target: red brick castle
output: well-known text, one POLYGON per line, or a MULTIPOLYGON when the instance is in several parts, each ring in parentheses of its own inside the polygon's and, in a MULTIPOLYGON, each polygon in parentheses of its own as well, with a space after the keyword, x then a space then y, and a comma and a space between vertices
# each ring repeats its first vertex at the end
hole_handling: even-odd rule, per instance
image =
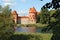
POLYGON ((36 24, 37 20, 37 15, 38 13, 34 7, 33 7, 29 9, 29 13, 28 16, 18 16, 17 12, 15 11, 14 11, 10 14, 12 14, 12 17, 15 23, 22 24, 36 24))

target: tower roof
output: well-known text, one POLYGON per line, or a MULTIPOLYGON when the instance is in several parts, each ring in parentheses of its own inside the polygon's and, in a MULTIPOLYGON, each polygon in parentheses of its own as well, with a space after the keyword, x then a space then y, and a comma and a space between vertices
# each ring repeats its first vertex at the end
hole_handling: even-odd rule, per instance
POLYGON ((35 8, 33 7, 29 9, 29 12, 37 12, 35 8))
POLYGON ((17 12, 14 10, 12 13, 12 14, 17 15, 17 12))

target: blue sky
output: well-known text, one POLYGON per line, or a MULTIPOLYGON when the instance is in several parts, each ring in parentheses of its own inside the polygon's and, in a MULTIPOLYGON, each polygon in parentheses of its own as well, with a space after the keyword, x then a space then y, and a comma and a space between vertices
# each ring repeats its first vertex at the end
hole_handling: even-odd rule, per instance
POLYGON ((38 11, 40 11, 42 6, 48 2, 52 1, 50 0, 42 0, 44 1, 36 0, 0 0, 0 5, 4 6, 9 5, 11 6, 9 7, 13 10, 16 10, 19 15, 27 15, 29 10, 29 8, 34 7, 36 7, 34 8, 38 11))

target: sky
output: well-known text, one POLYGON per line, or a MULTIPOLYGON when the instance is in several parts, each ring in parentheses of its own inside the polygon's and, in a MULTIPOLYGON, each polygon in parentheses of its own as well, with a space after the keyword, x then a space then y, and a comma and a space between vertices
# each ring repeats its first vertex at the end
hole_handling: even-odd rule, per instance
POLYGON ((49 2, 51 2, 51 0, 42 0, 44 1, 36 0, 0 0, 0 5, 4 6, 9 5, 13 12, 13 9, 14 11, 15 9, 20 16, 24 15, 22 16, 28 15, 29 9, 30 8, 35 7, 35 9, 39 12, 40 11, 42 6, 49 2))

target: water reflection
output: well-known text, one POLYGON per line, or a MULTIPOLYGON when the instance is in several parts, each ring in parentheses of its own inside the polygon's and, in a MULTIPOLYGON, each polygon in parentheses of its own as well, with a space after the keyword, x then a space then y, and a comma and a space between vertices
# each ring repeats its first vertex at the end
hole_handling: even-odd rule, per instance
POLYGON ((41 32, 41 29, 43 28, 36 27, 38 28, 34 27, 16 27, 15 31, 18 32, 41 32))

